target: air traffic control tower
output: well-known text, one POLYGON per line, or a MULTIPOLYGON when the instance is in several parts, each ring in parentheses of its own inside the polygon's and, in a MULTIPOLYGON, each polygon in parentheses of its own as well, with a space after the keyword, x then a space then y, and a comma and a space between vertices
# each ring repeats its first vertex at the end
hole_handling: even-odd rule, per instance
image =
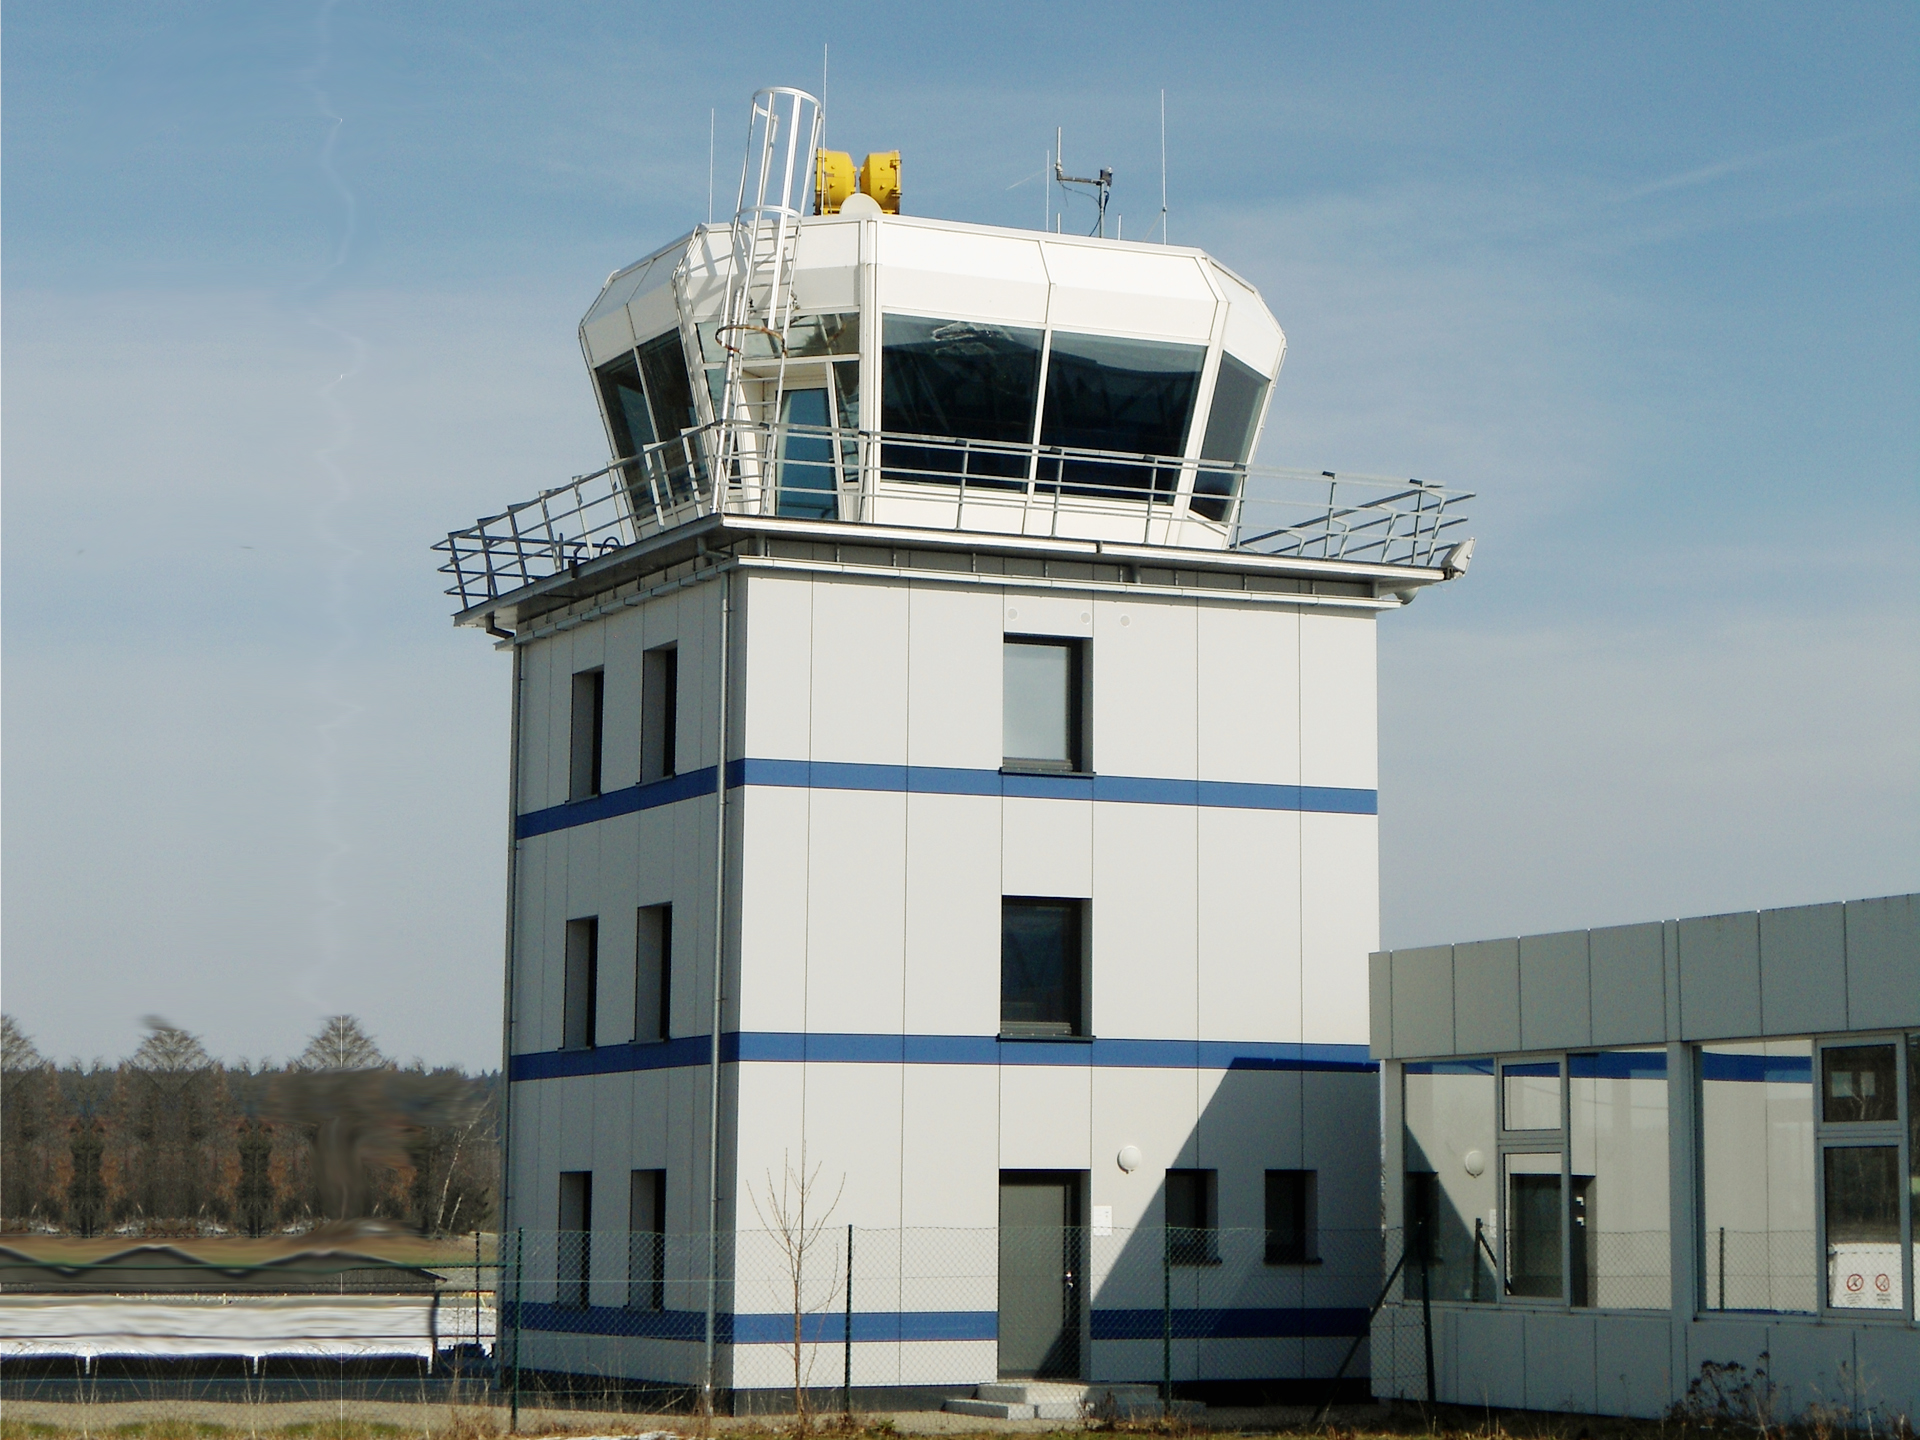
POLYGON ((512 825, 506 975, 507 1156, 502 1231, 521 1240, 515 1361, 523 1369, 711 1388, 721 1403, 793 1383, 793 1287, 783 1243, 812 1234, 801 1304, 806 1383, 899 1401, 1012 1380, 1262 1383, 1331 1375, 1378 1287, 1379 1141, 1366 974, 1377 939, 1375 620, 1466 568, 1458 495, 1433 486, 1251 466, 1286 339, 1256 290, 1195 249, 931 220, 899 213, 897 156, 870 156, 854 189, 847 160, 818 151, 819 106, 798 90, 757 95, 735 219, 700 227, 610 277, 579 329, 613 460, 442 543, 458 616, 512 656, 512 825))

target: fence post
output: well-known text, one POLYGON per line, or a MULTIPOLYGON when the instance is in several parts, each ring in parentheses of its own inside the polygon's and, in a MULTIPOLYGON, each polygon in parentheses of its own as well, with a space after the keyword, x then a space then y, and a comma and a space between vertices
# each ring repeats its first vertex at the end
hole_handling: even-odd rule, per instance
POLYGON ((1437 1404, 1436 1381, 1431 1324, 1430 1286, 1431 1217, 1422 1217, 1418 1229, 1419 1258, 1421 1273, 1422 1322, 1425 1353, 1426 1395, 1428 1406, 1437 1404))
POLYGON ((843 1395, 844 1413, 850 1419, 852 1415, 851 1396, 851 1379, 853 1302, 852 1298, 854 1227, 850 1222, 847 1227, 847 1239, 843 1348, 843 1395))
MULTIPOLYGON (((482 1312, 481 1295, 481 1231, 477 1226, 475 1234, 475 1261, 473 1277, 475 1320, 475 1359, 476 1365, 484 1352, 481 1331, 482 1312)), ((496 1335, 496 1347, 498 1342, 496 1335)))
POLYGON ((512 1361, 510 1403, 510 1433, 518 1432, 520 1401, 520 1354, 524 1235, 524 1227, 518 1227, 516 1231, 512 1312, 512 1361))
POLYGON ((1162 1373, 1161 1395, 1163 1406, 1163 1416, 1171 1416, 1171 1341, 1172 1337, 1171 1302, 1171 1228, 1163 1224, 1163 1258, 1162 1373))
POLYGON ((1718 1231, 1718 1309, 1724 1311, 1726 1307, 1726 1230, 1723 1225, 1718 1231))

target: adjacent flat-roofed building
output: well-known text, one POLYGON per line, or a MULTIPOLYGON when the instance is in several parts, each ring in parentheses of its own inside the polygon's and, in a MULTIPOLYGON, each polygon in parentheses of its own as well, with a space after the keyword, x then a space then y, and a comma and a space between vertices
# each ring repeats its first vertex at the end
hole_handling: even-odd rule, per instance
POLYGON ((1901 896, 1380 953, 1371 958, 1371 1053, 1381 1061, 1389 1264, 1407 1250, 1410 1266, 1372 1328, 1374 1393, 1416 1399, 1428 1393, 1428 1358, 1418 1259, 1425 1245, 1433 1388, 1442 1402, 1653 1417, 1683 1399, 1705 1368, 1727 1393, 1753 1380, 1782 1418, 1822 1405, 1882 1424, 1920 1413, 1920 1334, 1914 1308, 1914 1220, 1920 1193, 1920 895, 1901 896))

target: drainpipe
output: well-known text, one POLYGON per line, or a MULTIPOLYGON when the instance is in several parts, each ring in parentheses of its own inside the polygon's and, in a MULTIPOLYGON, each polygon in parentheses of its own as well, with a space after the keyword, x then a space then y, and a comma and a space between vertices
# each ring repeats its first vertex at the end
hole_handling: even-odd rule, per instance
POLYGON ((703 1411, 710 1417, 714 1412, 719 1211, 719 1149, 720 1137, 722 986, 724 971, 724 933, 726 890, 727 798, 727 752, 728 740, 730 573, 724 569, 721 575, 718 662, 718 695, 716 735, 716 821, 712 975, 711 980, 708 1193, 708 1279, 705 1309, 703 1411))

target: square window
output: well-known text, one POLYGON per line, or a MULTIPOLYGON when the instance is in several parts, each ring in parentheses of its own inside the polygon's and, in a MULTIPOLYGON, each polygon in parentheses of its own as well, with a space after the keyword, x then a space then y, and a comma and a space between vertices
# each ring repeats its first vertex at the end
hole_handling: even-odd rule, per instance
POLYGON ((1076 899, 1003 899, 1001 1033, 1014 1036, 1076 1036, 1085 1034, 1084 902, 1076 899))
POLYGON ((1898 1121, 1897 1067, 1895 1046, 1891 1042, 1882 1044, 1829 1047, 1821 1051, 1823 1082, 1823 1121, 1830 1123, 1898 1121))
POLYGON ((1216 1219, 1216 1171, 1195 1169, 1171 1169, 1166 1172, 1166 1215, 1168 1256, 1170 1263, 1178 1265, 1205 1265, 1218 1263, 1216 1219))
POLYGON ((1270 1170, 1265 1173, 1265 1263, 1270 1265, 1303 1264, 1314 1259, 1316 1172, 1300 1170, 1270 1170))
POLYGON ((1505 1130, 1559 1130, 1562 1124, 1560 1066, 1558 1060, 1511 1063, 1502 1065, 1502 1123, 1505 1130))
POLYGON ((1076 640, 1009 638, 1004 642, 1003 761, 1008 768, 1080 773, 1086 769, 1083 716, 1083 645, 1076 640))

